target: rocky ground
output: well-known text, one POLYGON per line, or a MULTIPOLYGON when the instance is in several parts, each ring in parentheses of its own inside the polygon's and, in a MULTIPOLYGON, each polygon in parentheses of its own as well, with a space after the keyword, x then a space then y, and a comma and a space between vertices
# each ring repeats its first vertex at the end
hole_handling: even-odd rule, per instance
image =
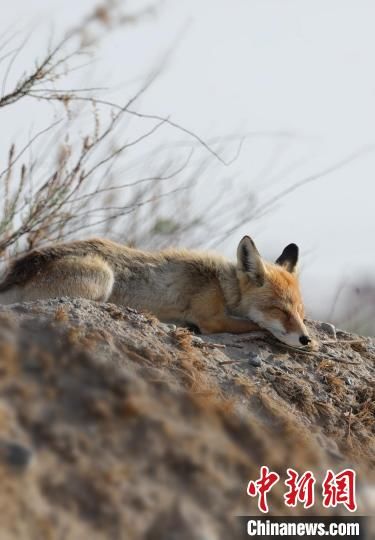
MULTIPOLYGON (((88 539, 209 540, 239 538, 238 521, 232 516, 256 513, 256 501, 245 494, 248 480, 258 478, 260 465, 267 465, 285 478, 286 467, 314 471, 319 485, 328 466, 337 472, 350 465, 358 474, 359 513, 368 514, 375 511, 374 478, 375 448, 375 341, 337 331, 327 323, 309 323, 321 346, 317 352, 299 352, 286 347, 264 334, 195 336, 185 330, 171 327, 129 309, 81 300, 63 299, 0 307, 0 540, 88 539)), ((268 497, 272 514, 302 513, 299 508, 288 510, 283 503, 283 486, 279 482, 268 497)), ((324 513, 319 499, 312 514, 324 513)))

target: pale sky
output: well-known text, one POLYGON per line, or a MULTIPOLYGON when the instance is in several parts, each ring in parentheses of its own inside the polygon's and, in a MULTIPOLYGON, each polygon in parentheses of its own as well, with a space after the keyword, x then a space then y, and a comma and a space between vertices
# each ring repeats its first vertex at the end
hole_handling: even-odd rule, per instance
MULTIPOLYGON (((371 0, 209 0, 170 0, 161 4, 159 14, 140 25, 115 34, 99 50, 99 59, 83 80, 121 89, 111 95, 122 101, 127 94, 126 81, 134 81, 146 74, 176 39, 180 38, 163 74, 143 99, 139 108, 143 111, 167 116, 206 139, 237 133, 263 133, 262 137, 251 138, 244 143, 240 157, 217 177, 206 178, 201 198, 211 193, 226 176, 233 178, 236 192, 254 190, 260 203, 289 185, 326 169, 353 154, 359 154, 353 162, 292 193, 274 210, 255 223, 243 226, 217 248, 232 256, 242 234, 252 235, 262 253, 274 257, 290 241, 302 246, 302 282, 307 304, 313 309, 318 310, 323 299, 330 298, 339 280, 344 277, 352 281, 361 273, 374 275, 375 259, 374 240, 375 106, 374 33, 375 5, 371 0)), ((78 22, 94 2, 88 1, 1 0, 1 29, 13 23, 27 31, 35 29, 27 49, 19 59, 19 69, 39 53, 54 20, 56 32, 78 22)), ((34 116, 35 106, 22 107, 18 117, 3 115, 0 139, 3 147, 8 145, 10 134, 16 136, 44 118, 34 116)), ((226 158, 232 155, 236 148, 229 146, 225 151, 226 158)), ((142 2, 129 2, 128 6, 140 6, 142 2)))

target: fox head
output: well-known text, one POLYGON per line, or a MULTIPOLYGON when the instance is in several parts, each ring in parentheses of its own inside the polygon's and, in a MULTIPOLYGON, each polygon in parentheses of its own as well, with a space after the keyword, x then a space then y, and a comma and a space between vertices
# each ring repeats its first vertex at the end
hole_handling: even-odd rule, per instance
POLYGON ((289 244, 283 251, 274 264, 263 261, 253 241, 249 236, 245 236, 239 244, 237 252, 237 273, 242 293, 241 306, 240 306, 242 314, 273 334, 276 338, 288 345, 295 347, 302 347, 308 345, 311 341, 304 322, 304 308, 296 272, 299 251, 297 245, 289 244))

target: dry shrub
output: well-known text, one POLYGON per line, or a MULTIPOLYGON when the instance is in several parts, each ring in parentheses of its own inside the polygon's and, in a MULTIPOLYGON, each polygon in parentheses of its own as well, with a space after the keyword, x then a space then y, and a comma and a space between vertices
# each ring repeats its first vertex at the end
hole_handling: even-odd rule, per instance
POLYGON ((338 398, 342 397, 346 393, 344 381, 336 375, 334 374, 326 374, 325 377, 325 381, 329 389, 330 394, 331 393, 338 398))
POLYGON ((375 399, 369 399, 357 406, 356 409, 355 418, 359 421, 364 425, 368 427, 372 427, 375 433, 375 399))
POLYGON ((67 312, 63 306, 59 306, 55 311, 54 320, 58 322, 65 322, 69 320, 69 317, 67 312))
POLYGON ((193 336, 190 331, 184 328, 177 328, 177 329, 172 332, 171 331, 171 336, 177 343, 180 348, 184 351, 189 353, 190 352, 194 351, 194 346, 193 348, 192 340, 193 336))
POLYGON ((286 373, 275 373, 274 377, 272 380, 272 384, 278 394, 288 402, 297 406, 299 410, 306 414, 310 417, 314 417, 317 413, 315 405, 315 398, 310 386, 302 379, 286 373))
POLYGON ((136 101, 148 90, 163 67, 166 58, 150 69, 150 74, 136 91, 128 89, 129 97, 125 103, 115 103, 102 98, 94 88, 66 89, 69 74, 81 67, 81 57, 93 54, 94 49, 111 32, 120 28, 124 30, 142 21, 150 9, 142 9, 135 13, 125 13, 119 3, 108 1, 97 7, 83 20, 48 48, 30 69, 25 66, 12 88, 8 88, 8 75, 22 47, 1 56, 0 65, 4 72, 3 91, 0 101, 0 110, 16 106, 25 99, 32 100, 36 109, 46 103, 53 104, 55 113, 49 125, 35 134, 25 143, 10 142, 6 165, 0 172, 0 198, 2 205, 0 224, 0 262, 45 243, 87 233, 106 234, 123 239, 123 230, 127 231, 127 242, 134 245, 143 240, 153 243, 164 242, 200 225, 198 219, 188 217, 186 192, 193 187, 211 159, 224 163, 217 152, 194 133, 167 118, 139 112, 136 108, 136 101), (173 152, 168 145, 151 143, 152 137, 165 127, 190 138, 190 143, 173 152), (164 200, 171 196, 174 200, 174 207, 181 207, 181 212, 187 219, 182 223, 166 216, 166 206, 164 200), (191 161, 197 146, 204 152, 204 157, 191 161), (151 140, 147 150, 139 151, 151 140), (133 120, 130 132, 129 119, 133 120))
POLYGON ((326 433, 330 433, 334 430, 334 426, 336 422, 336 413, 335 409, 331 403, 327 401, 321 401, 315 400, 314 404, 317 410, 319 417, 322 421, 326 433))
POLYGON ((67 340, 70 345, 74 345, 74 344, 78 346, 82 343, 83 334, 84 330, 79 326, 73 326, 73 325, 69 327, 68 326, 66 334, 67 340))
POLYGON ((331 360, 327 359, 322 359, 324 360, 320 360, 317 366, 317 371, 321 372, 322 373, 326 373, 327 371, 331 371, 335 369, 336 369, 336 367, 335 363, 331 360))
POLYGON ((243 375, 238 375, 234 377, 233 381, 237 388, 239 388, 242 394, 243 393, 248 398, 252 397, 256 392, 257 394, 258 389, 256 385, 250 378, 243 375))

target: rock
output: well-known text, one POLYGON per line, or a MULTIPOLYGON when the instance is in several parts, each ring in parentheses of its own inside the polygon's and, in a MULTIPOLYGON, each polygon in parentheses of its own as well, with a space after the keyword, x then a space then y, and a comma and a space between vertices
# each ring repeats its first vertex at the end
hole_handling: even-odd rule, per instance
POLYGON ((321 330, 322 330, 329 335, 334 339, 336 339, 336 329, 334 325, 330 323, 326 322, 321 322, 321 326, 320 324, 321 330))
POLYGON ((260 367, 262 363, 262 359, 259 355, 252 353, 254 354, 251 354, 248 361, 251 366, 256 367, 260 367))
POLYGON ((172 331, 176 331, 177 327, 175 324, 172 324, 160 323, 160 327, 167 333, 174 332, 172 331))
POLYGON ((4 462, 13 467, 19 470, 25 469, 29 464, 32 457, 32 453, 30 449, 19 443, 0 440, 0 459, 4 462))

